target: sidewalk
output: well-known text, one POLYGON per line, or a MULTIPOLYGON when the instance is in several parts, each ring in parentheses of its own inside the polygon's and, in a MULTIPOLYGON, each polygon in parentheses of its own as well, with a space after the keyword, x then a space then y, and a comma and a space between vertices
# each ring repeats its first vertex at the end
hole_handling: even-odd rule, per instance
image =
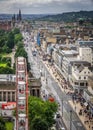
MULTIPOLYGON (((86 130, 93 130, 92 126, 93 128, 93 122, 89 122, 89 119, 85 116, 87 115, 82 114, 84 115, 79 115, 80 108, 81 110, 82 108, 80 104, 81 103, 73 103, 73 102, 71 99, 69 102, 74 111, 76 111, 76 113, 84 126, 85 126, 86 130)), ((66 93, 71 92, 69 91, 73 91, 69 88, 65 89, 64 86, 64 82, 63 81, 57 73, 55 69, 52 68, 52 66, 49 66, 48 63, 45 63, 45 65, 51 74, 52 76, 58 84, 62 91, 66 93)))
POLYGON ((92 128, 93 124, 93 122, 90 122, 88 118, 89 117, 85 117, 87 116, 83 113, 82 115, 79 115, 80 108, 81 110, 82 108, 79 102, 78 103, 71 101, 69 101, 70 104, 73 109, 77 114, 83 125, 85 126, 86 130, 93 130, 92 128), (85 122, 86 120, 86 124, 85 122))

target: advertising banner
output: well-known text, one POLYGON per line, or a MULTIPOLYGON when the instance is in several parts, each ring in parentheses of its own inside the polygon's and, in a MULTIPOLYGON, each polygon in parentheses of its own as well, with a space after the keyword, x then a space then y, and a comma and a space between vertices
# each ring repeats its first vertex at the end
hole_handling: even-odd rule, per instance
POLYGON ((2 110, 12 110, 16 108, 16 102, 9 102, 5 103, 2 103, 2 110))

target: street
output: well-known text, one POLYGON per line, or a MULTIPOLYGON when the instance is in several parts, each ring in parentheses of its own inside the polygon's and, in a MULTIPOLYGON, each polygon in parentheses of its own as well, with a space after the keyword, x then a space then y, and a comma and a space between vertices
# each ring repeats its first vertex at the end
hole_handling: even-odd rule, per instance
MULTIPOLYGON (((65 127, 64 124, 65 123, 66 126, 68 130, 85 130, 84 126, 83 125, 78 117, 75 112, 70 105, 68 101, 72 100, 71 99, 71 96, 67 95, 64 91, 63 92, 60 85, 59 87, 59 84, 57 80, 58 79, 55 79, 51 71, 51 68, 50 70, 42 59, 42 56, 41 58, 38 51, 36 56, 33 56, 32 53, 32 46, 34 49, 35 45, 30 41, 32 40, 28 40, 27 45, 28 43, 28 47, 25 47, 26 50, 28 54, 28 59, 31 66, 31 71, 33 74, 35 78, 39 78, 41 77, 42 88, 41 89, 42 95, 44 91, 44 93, 45 95, 52 94, 57 102, 60 104, 60 113, 62 117, 62 120, 59 121, 61 122, 56 124, 62 124, 58 126, 61 127, 65 127), (42 73, 42 77, 41 75, 42 73), (64 121, 64 123, 62 122, 64 121)), ((57 122, 59 122, 58 120, 57 122)))

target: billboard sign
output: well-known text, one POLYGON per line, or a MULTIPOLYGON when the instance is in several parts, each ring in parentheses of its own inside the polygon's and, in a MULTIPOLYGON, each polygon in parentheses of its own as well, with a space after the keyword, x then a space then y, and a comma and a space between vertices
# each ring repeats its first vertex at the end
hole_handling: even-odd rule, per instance
POLYGON ((16 102, 9 102, 5 103, 2 103, 2 110, 12 110, 16 108, 16 102))

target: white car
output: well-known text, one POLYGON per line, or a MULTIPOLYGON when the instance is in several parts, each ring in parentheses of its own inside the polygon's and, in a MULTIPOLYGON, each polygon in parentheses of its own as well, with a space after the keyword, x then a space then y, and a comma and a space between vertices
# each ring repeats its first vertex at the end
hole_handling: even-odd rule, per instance
POLYGON ((56 130, 56 128, 54 127, 52 127, 51 130, 56 130))
POLYGON ((63 127, 61 128, 59 129, 61 130, 65 130, 65 128, 63 127))

